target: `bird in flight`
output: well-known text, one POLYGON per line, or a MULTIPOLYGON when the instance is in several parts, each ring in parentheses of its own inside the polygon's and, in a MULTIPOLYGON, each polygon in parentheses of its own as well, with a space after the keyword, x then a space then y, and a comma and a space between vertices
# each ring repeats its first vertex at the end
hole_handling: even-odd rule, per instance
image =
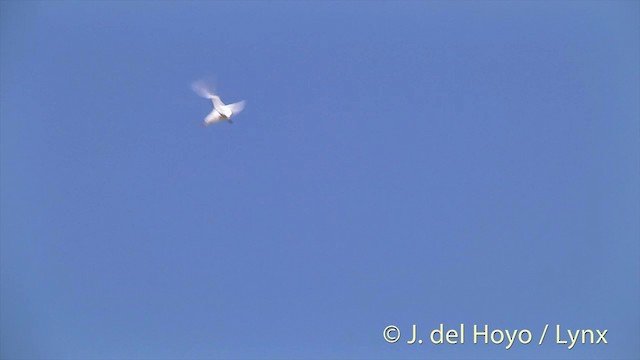
POLYGON ((242 101, 230 104, 224 104, 219 97, 210 90, 203 81, 197 81, 192 84, 192 89, 199 95, 212 101, 213 109, 204 119, 204 126, 208 126, 214 123, 225 121, 231 124, 232 122, 231 117, 234 116, 243 110, 246 102, 242 101))

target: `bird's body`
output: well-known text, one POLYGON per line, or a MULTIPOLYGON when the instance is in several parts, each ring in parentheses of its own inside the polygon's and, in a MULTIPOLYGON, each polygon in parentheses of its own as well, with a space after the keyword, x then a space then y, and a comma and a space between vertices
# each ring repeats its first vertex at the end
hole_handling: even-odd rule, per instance
POLYGON ((231 117, 237 114, 243 110, 245 105, 245 101, 229 104, 225 104, 221 101, 220 97, 214 94, 201 82, 196 82, 192 84, 193 90, 199 95, 212 101, 213 107, 212 111, 204 118, 204 125, 208 126, 214 123, 226 121, 232 124, 231 117))

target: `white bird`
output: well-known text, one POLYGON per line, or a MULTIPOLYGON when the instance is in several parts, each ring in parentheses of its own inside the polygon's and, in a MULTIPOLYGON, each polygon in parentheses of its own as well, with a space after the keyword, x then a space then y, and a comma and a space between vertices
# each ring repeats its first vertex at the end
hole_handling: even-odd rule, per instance
POLYGON ((232 122, 230 118, 243 110, 246 102, 244 100, 239 102, 226 105, 221 101, 220 97, 210 91, 202 81, 197 81, 192 84, 192 89, 199 95, 212 101, 213 105, 213 109, 204 119, 204 126, 208 126, 214 123, 224 121, 232 122))

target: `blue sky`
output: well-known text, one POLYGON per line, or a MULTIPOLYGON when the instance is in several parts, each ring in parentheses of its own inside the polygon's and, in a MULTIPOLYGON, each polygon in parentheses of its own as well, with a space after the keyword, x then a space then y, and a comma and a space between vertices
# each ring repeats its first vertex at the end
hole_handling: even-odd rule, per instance
POLYGON ((0 346, 2 359, 417 358, 485 358, 630 359, 640 357, 640 49, 640 3, 636 1, 498 2, 35 2, 0 2, 0 346), (446 328, 487 324, 492 329, 529 329, 535 337, 530 345, 473 344, 468 336, 464 345, 406 345, 412 324, 425 333, 444 322, 446 328), (191 80, 213 78, 223 101, 247 100, 248 106, 232 125, 201 126, 211 104, 190 91, 191 80), (551 333, 542 347, 536 344, 545 324, 570 329, 608 329, 608 345, 558 345, 551 333), (388 345, 381 334, 388 324, 401 328, 401 341, 388 345))

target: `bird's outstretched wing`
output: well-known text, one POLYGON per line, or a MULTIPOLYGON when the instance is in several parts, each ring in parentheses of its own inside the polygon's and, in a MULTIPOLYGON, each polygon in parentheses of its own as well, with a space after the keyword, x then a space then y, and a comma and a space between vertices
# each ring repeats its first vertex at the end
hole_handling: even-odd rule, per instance
POLYGON ((219 121, 222 119, 222 116, 214 109, 211 113, 206 116, 204 120, 204 125, 207 126, 219 121))
POLYGON ((213 104, 214 108, 218 111, 222 113, 224 113, 224 107, 226 106, 217 95, 212 95, 211 98, 210 98, 213 104))
POLYGON ((239 102, 227 105, 231 110, 233 114, 236 114, 240 112, 244 109, 246 102, 245 100, 239 102))
POLYGON ((205 82, 201 80, 193 82, 191 86, 194 92, 195 92, 200 96, 208 99, 212 99, 216 95, 209 88, 205 82))

